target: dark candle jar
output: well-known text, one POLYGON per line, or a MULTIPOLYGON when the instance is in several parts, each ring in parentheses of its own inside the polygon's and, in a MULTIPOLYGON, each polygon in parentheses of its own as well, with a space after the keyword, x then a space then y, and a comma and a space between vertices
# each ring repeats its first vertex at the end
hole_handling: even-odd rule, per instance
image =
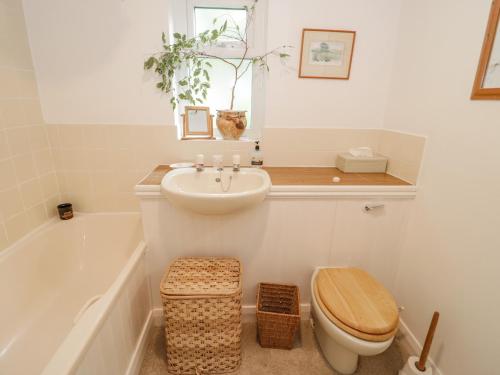
POLYGON ((62 203, 64 204, 59 204, 57 207, 60 219, 63 220, 68 220, 72 218, 73 218, 73 213, 72 204, 70 203, 62 203))

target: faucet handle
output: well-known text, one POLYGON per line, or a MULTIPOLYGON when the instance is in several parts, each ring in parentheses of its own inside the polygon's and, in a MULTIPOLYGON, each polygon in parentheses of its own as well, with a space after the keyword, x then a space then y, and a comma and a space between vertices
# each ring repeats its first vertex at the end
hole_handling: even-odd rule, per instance
POLYGON ((219 170, 221 170, 223 167, 223 156, 221 155, 213 155, 213 167, 219 170))

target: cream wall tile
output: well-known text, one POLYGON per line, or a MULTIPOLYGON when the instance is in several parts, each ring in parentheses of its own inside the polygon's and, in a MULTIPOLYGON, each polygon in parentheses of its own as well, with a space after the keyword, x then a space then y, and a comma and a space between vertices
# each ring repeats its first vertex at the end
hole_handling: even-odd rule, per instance
POLYGON ((108 171, 106 172, 101 172, 98 171, 91 173, 91 180, 93 189, 96 194, 110 194, 117 191, 117 181, 115 172, 108 171))
POLYGON ((28 224, 28 220, 27 216, 24 212, 17 215, 4 222, 9 242, 11 243, 18 240, 29 232, 30 228, 28 224))
POLYGON ((45 127, 41 126, 32 126, 28 128, 28 132, 32 151, 38 151, 43 149, 47 149, 49 147, 49 143, 46 132, 45 127))
POLYGON ((5 226, 3 222, 0 222, 0 252, 4 249, 9 245, 9 241, 8 240, 6 231, 5 226))
POLYGON ((416 184, 424 152, 426 137, 387 130, 382 130, 380 138, 379 146, 377 151, 389 158, 388 169, 388 173, 392 174, 409 182, 416 184))
POLYGON ((59 131, 59 126, 57 125, 47 125, 46 128, 50 146, 54 149, 55 148, 59 148, 60 146, 59 131))
POLYGON ((79 125, 60 125, 59 128, 59 139, 60 143, 59 147, 64 149, 79 148, 83 148, 83 127, 79 125))
POLYGON ((39 176, 55 171, 54 160, 52 153, 50 149, 47 149, 39 151, 33 153, 34 157, 36 170, 39 176))
POLYGON ((85 158, 85 162, 87 166, 90 171, 110 171, 113 167, 110 158, 111 151, 108 149, 96 149, 86 148, 84 158, 85 158))
POLYGON ((110 162, 115 170, 134 170, 134 155, 132 149, 117 149, 110 153, 110 162))
POLYGON ((23 212, 24 207, 20 192, 17 187, 6 190, 0 191, 0 222, 8 219, 18 214, 23 212))
POLYGON ((62 160, 62 166, 64 170, 69 171, 84 171, 88 170, 87 156, 87 150, 82 148, 69 148, 65 149, 60 149, 60 156, 62 160))
POLYGON ((25 115, 27 124, 32 125, 40 125, 44 124, 43 116, 42 114, 40 102, 38 99, 27 99, 25 105, 25 109, 26 113, 25 115))
POLYGON ((6 120, 4 114, 4 108, 3 99, 2 101, 0 97, 0 130, 3 129, 7 128, 7 125, 6 120))
POLYGON ((30 53, 28 39, 26 34, 22 2, 21 0, 0 2, 0 209, 0 251, 54 214, 54 207, 59 201, 60 192, 57 182, 53 157, 50 148, 59 144, 57 126, 47 129, 44 125, 30 53), (50 206, 50 215, 47 214, 50 206))
POLYGON ((3 115, 5 123, 6 128, 23 126, 28 125, 28 119, 25 107, 26 99, 18 98, 10 98, 3 101, 2 105, 3 107, 3 115))
POLYGON ((11 156, 15 156, 25 154, 31 151, 30 142, 30 128, 26 127, 22 127, 18 128, 10 128, 5 130, 7 137, 10 152, 11 156))
POLYGON ((133 144, 132 137, 131 126, 120 126, 115 125, 115 126, 108 126, 109 138, 109 145, 111 149, 132 149, 132 142, 133 144))
POLYGON ((40 183, 42 190, 44 199, 48 199, 54 195, 59 193, 59 190, 57 178, 55 171, 44 175, 40 177, 40 183))
POLYGON ((68 193, 89 194, 91 191, 91 181, 90 174, 86 172, 65 172, 65 179, 66 189, 68 193))
POLYGON ((55 216, 58 216, 57 205, 61 203, 60 195, 58 194, 51 197, 44 202, 47 215, 49 219, 55 216))
POLYGON ((45 205, 46 204, 42 203, 33 207, 27 211, 28 224, 31 228, 35 228, 43 224, 48 218, 46 211, 45 205))
POLYGON ((120 199, 116 195, 116 193, 97 193, 93 195, 94 203, 94 207, 96 211, 107 212, 114 212, 119 211, 118 200, 120 199))
POLYGON ((88 148, 97 149, 105 149, 109 147, 110 139, 110 130, 108 126, 93 125, 84 126, 83 132, 84 136, 84 147, 88 148))
POLYGON ((15 186, 17 180, 13 161, 9 159, 7 160, 0 161, 0 190, 8 189, 15 186))
POLYGON ((10 151, 8 144, 6 133, 7 132, 1 129, 0 130, 0 160, 7 158, 11 156, 10 151))
POLYGON ((42 190, 39 179, 34 179, 20 185, 20 189, 21 193, 25 207, 26 208, 30 208, 43 202, 44 200, 42 190))
POLYGON ((35 177, 36 177, 35 167, 32 155, 31 153, 23 155, 17 156, 13 158, 14 165, 18 183, 22 183, 35 177))

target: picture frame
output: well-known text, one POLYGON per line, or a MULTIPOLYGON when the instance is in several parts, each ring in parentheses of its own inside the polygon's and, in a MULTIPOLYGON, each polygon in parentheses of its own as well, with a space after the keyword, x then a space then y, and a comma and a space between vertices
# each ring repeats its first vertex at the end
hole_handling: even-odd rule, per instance
POLYGON ((299 71, 299 78, 334 79, 349 80, 355 44, 356 35, 356 31, 344 30, 314 29, 306 28, 302 32, 302 36, 299 71))
POLYGON ((471 100, 500 100, 500 0, 494 0, 492 3, 489 18, 483 43, 482 49, 471 96, 471 100))
POLYGON ((185 106, 184 110, 184 114, 180 115, 183 117, 183 135, 182 139, 213 139, 213 120, 209 107, 197 106, 185 106))

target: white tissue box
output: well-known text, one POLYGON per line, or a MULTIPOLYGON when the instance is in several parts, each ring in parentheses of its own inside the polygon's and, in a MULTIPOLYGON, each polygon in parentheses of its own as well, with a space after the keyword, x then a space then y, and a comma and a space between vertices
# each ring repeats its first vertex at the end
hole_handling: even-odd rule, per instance
POLYGON ((375 153, 373 157, 354 156, 349 153, 341 153, 337 155, 336 167, 344 173, 385 173, 386 171, 388 159, 384 156, 375 153))

